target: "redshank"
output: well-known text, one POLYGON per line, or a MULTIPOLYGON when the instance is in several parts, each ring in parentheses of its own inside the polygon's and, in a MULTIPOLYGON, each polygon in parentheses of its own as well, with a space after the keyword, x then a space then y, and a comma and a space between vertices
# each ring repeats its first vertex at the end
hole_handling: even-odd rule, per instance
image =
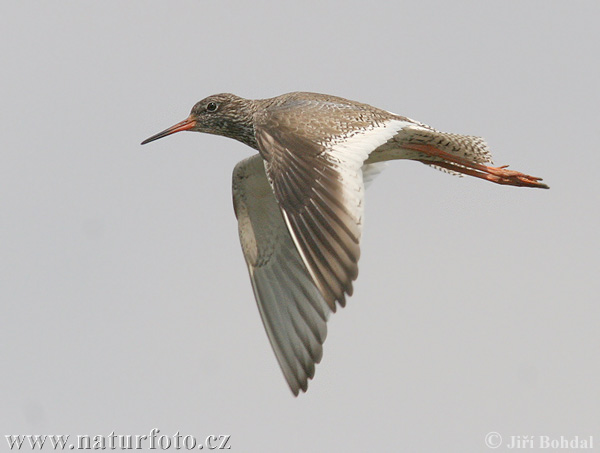
POLYGON ((541 179, 502 167, 491 167, 491 154, 484 140, 480 137, 440 132, 420 122, 361 103, 329 95, 301 92, 293 92, 269 99, 249 100, 230 94, 216 94, 196 103, 187 119, 145 140, 144 144, 177 132, 189 130, 231 137, 257 150, 257 154, 238 163, 233 172, 233 202, 239 228, 239 236, 261 318, 281 369, 294 395, 307 390, 308 380, 314 378, 315 364, 320 362, 327 329, 326 324, 329 314, 345 304, 345 295, 352 295, 352 283, 358 275, 359 245, 362 229, 364 186, 380 172, 386 160, 410 159, 457 174, 465 174, 500 184, 548 189, 541 179))

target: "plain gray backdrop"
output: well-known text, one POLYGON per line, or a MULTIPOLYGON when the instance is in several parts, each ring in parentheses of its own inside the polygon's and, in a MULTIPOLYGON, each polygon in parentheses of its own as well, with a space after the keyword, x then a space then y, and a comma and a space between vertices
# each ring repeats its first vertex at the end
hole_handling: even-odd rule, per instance
POLYGON ((0 404, 1 448, 7 449, 5 434, 148 434, 153 427, 168 435, 231 434, 232 451, 266 452, 397 451, 488 451, 483 438, 493 430, 503 435, 592 436, 600 449, 599 208, 600 35, 598 2, 509 1, 505 2, 205 1, 19 1, 0 5, 1 54, 0 189, 0 404), (195 102, 213 93, 230 92, 253 99, 299 90, 323 92, 361 101, 422 121, 440 130, 485 136, 497 163, 544 178, 551 191, 509 187, 447 175, 415 162, 393 162, 368 190, 360 274, 348 306, 331 317, 324 355, 307 394, 294 398, 285 384, 260 321, 240 247, 231 200, 231 173, 235 163, 254 152, 242 144, 220 137, 184 132, 142 147, 139 141, 185 118, 195 102))

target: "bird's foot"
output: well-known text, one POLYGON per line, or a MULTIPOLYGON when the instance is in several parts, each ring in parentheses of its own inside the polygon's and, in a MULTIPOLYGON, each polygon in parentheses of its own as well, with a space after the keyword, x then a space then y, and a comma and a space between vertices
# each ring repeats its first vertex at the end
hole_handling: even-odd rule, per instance
POLYGON ((499 184, 526 187, 531 187, 548 189, 549 186, 541 182, 542 178, 536 177, 512 170, 507 170, 508 165, 497 167, 487 166, 441 150, 431 145, 412 144, 403 146, 406 148, 421 152, 434 158, 433 160, 421 159, 420 161, 427 164, 432 164, 460 173, 480 178, 499 184))

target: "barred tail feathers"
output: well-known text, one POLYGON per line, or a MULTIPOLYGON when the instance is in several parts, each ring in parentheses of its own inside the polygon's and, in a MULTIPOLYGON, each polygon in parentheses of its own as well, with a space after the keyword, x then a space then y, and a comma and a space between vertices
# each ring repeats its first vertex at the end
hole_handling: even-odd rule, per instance
MULTIPOLYGON (((491 152, 484 138, 477 136, 441 132, 423 124, 418 123, 413 127, 408 127, 405 134, 399 134, 394 138, 400 146, 407 145, 429 145, 445 152, 478 164, 491 165, 493 162, 491 152)), ((462 176, 461 173, 435 164, 435 160, 442 160, 440 159, 430 159, 431 163, 427 162, 423 162, 431 167, 444 172, 455 175, 462 176)))

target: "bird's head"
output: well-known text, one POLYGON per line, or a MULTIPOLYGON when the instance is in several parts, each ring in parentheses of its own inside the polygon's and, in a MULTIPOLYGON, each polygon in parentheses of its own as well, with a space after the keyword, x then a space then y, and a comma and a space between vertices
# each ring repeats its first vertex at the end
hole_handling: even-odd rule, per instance
POLYGON ((252 116, 256 110, 255 102, 227 93, 210 96, 198 102, 194 105, 188 118, 154 135, 143 141, 142 145, 177 132, 189 130, 225 136, 236 139, 252 147, 257 148, 252 120, 252 116))

